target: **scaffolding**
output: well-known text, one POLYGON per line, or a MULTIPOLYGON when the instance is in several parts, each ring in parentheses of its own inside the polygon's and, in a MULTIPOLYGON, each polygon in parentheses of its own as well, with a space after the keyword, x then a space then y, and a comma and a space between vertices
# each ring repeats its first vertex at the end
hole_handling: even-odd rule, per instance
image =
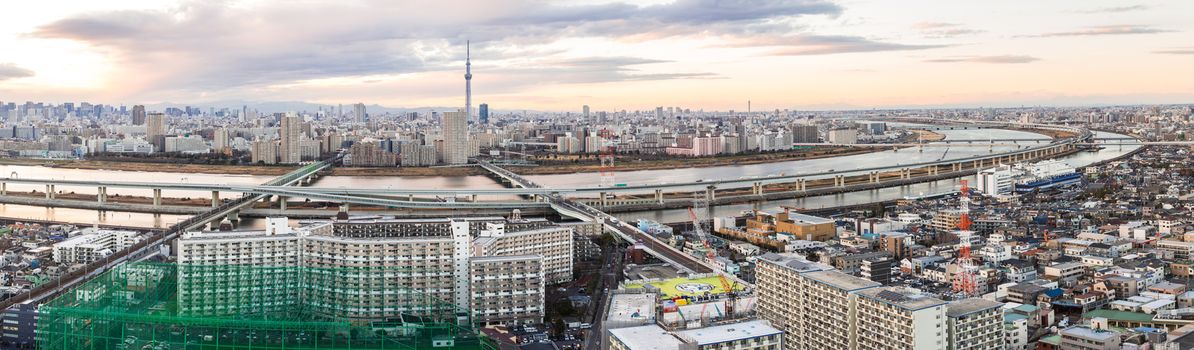
POLYGON ((37 339, 39 349, 457 349, 497 349, 496 345, 472 328, 465 311, 445 301, 444 295, 432 295, 372 282, 359 286, 371 288, 366 292, 342 287, 345 281, 385 281, 403 273, 392 268, 370 267, 337 268, 271 267, 240 265, 204 266, 184 266, 156 263, 129 263, 110 270, 40 306, 37 339))

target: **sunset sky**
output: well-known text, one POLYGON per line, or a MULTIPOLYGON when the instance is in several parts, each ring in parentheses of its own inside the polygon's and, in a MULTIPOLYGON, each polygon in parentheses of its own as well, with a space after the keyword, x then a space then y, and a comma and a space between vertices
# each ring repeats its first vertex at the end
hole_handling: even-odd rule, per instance
POLYGON ((463 105, 464 42, 473 41, 474 103, 487 103, 498 109, 579 110, 585 103, 597 110, 638 109, 671 106, 710 110, 745 109, 750 99, 755 109, 822 109, 892 107, 1066 105, 1194 102, 1194 1, 821 1, 747 0, 609 1, 453 0, 417 1, 137 1, 26 1, 5 3, 0 26, 0 101, 90 102, 115 104, 198 103, 221 101, 303 101, 328 104, 361 102, 396 107, 463 105))

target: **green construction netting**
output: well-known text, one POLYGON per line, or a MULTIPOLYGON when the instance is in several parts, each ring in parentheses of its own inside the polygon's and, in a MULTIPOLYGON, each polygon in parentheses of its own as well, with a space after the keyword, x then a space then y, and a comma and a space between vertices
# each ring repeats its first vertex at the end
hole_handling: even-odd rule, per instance
POLYGON ((390 286, 419 273, 390 267, 329 268, 248 266, 244 265, 193 266, 153 263, 129 263, 108 271, 40 306, 37 340, 39 349, 387 349, 496 349, 496 345, 479 334, 455 306, 444 301, 451 298, 449 293, 426 293, 390 286))

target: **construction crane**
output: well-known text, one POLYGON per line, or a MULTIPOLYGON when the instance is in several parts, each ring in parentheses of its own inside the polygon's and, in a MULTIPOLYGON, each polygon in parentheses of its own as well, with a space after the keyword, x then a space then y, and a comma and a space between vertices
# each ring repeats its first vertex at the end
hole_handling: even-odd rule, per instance
MULTIPOLYGON (((698 211, 703 212, 707 211, 707 203, 704 195, 696 194, 693 199, 693 204, 688 210, 692 221, 694 234, 700 239, 706 250, 706 258, 709 263, 714 263, 717 256, 716 252, 703 229, 703 216, 698 215, 698 211)), ((724 271, 718 271, 718 280, 728 296, 728 300, 726 307, 725 317, 732 318, 737 294, 734 289, 738 282, 731 283, 726 277, 724 271)))

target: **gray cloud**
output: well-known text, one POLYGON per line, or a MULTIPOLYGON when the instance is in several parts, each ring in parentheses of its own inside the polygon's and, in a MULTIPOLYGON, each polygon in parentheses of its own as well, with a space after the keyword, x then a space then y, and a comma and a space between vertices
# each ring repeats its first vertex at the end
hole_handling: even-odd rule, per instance
POLYGON ((994 56, 967 56, 951 57, 925 60, 926 62, 943 63, 980 63, 1003 64, 1018 64, 1035 62, 1041 59, 1032 56, 1022 55, 996 55, 994 56))
POLYGON ((0 81, 4 80, 27 77, 33 76, 34 72, 31 70, 23 68, 11 63, 0 63, 0 81))
POLYGON ((893 51, 919 50, 946 47, 948 45, 923 45, 882 42, 856 36, 834 35, 799 35, 769 41, 773 44, 768 46, 782 46, 770 53, 774 55, 790 56, 807 55, 817 55, 866 52, 893 51))
POLYGON ((1037 36, 1042 37, 1055 37, 1078 36, 1117 35, 1140 34, 1151 34, 1171 32, 1170 30, 1166 30, 1155 28, 1149 26, 1135 25, 1109 25, 1107 26, 1101 26, 1087 27, 1079 30, 1062 32, 1045 33, 1037 36))
MULTIPOLYGON (((745 33, 782 36, 798 30, 786 20, 807 15, 837 16, 843 9, 827 0, 679 0, 668 4, 641 6, 626 1, 591 5, 564 5, 542 0, 504 0, 470 2, 419 0, 401 1, 366 0, 362 2, 338 2, 322 5, 279 3, 235 7, 223 2, 193 1, 168 10, 99 12, 60 20, 37 28, 29 36, 73 40, 99 48, 129 70, 152 72, 156 80, 146 83, 143 90, 171 89, 197 91, 266 85, 323 78, 419 72, 459 67, 464 40, 473 40, 474 57, 494 62, 519 62, 529 53, 543 54, 547 45, 569 37, 602 37, 623 40, 647 40, 677 36, 738 35, 745 33)), ((578 68, 613 71, 615 80, 671 79, 716 76, 711 73, 642 74, 628 68, 626 62, 612 65, 589 64, 578 68)), ((556 77, 541 76, 527 78, 552 80, 556 77)))
POLYGON ((535 63, 533 68, 508 69, 497 74, 508 74, 512 76, 508 81, 514 82, 522 80, 527 76, 543 76, 539 79, 557 83, 573 84, 619 82, 624 81, 640 81, 690 79, 710 79, 721 78, 716 73, 706 72, 642 73, 640 69, 634 66, 667 63, 672 61, 648 59, 633 57, 589 57, 587 58, 552 60, 540 60, 535 63))
POLYGON ((983 30, 971 29, 967 28, 961 24, 957 23, 931 22, 920 22, 913 25, 913 29, 918 31, 927 37, 936 38, 946 38, 964 35, 983 33, 983 30))
POLYGON ((1149 6, 1141 4, 1138 5, 1122 6, 1101 8, 1079 11, 1079 13, 1092 14, 1114 13, 1118 13, 1143 10, 1149 9, 1149 6))

